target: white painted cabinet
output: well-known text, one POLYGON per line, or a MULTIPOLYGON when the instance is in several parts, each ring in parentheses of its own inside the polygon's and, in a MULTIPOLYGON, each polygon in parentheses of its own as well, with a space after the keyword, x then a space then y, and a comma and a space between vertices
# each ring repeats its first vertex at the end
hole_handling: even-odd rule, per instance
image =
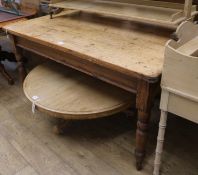
POLYGON ((154 175, 159 175, 160 163, 161 159, 161 155, 163 148, 164 137, 168 112, 172 113, 194 122, 198 124, 198 26, 190 22, 183 22, 178 28, 176 32, 177 37, 178 41, 171 40, 167 42, 165 52, 165 57, 161 83, 162 91, 160 108, 161 110, 161 118, 160 120, 158 137, 154 170, 154 175))

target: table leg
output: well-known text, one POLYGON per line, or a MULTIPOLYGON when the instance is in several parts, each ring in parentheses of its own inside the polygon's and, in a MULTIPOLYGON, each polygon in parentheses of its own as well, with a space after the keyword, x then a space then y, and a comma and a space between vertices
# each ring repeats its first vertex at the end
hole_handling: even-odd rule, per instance
POLYGON ((137 92, 136 103, 136 107, 138 111, 138 117, 136 135, 136 148, 135 152, 136 158, 136 166, 137 170, 141 170, 142 168, 143 160, 145 156, 146 145, 148 132, 149 122, 150 117, 151 109, 153 105, 154 98, 156 94, 156 86, 157 88, 156 84, 152 84, 144 80, 142 80, 138 83, 137 92))
POLYGON ((165 132, 167 120, 167 112, 165 111, 161 111, 161 116, 159 125, 159 129, 157 141, 156 154, 154 164, 154 170, 153 175, 159 175, 160 166, 161 162, 161 156, 163 149, 163 145, 165 132))
POLYGON ((17 62, 18 68, 19 73, 20 81, 23 82, 27 74, 26 71, 23 60, 22 49, 16 46, 16 42, 14 37, 11 35, 9 35, 10 38, 13 44, 13 49, 15 56, 17 62))

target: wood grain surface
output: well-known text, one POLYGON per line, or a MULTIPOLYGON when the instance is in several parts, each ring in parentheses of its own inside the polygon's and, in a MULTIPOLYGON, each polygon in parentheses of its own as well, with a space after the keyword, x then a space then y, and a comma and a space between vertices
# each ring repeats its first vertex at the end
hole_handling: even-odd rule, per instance
POLYGON ((59 117, 63 117, 65 119, 84 119, 102 117, 110 115, 119 112, 128 108, 128 107, 135 106, 135 96, 121 89, 108 84, 81 73, 77 71, 70 69, 62 65, 55 63, 48 63, 37 67, 28 74, 24 82, 24 91, 27 97, 31 102, 36 104, 40 110, 44 110, 49 113, 53 116, 59 117), (35 95, 39 99, 34 100, 35 95))
POLYGON ((67 15, 58 16, 51 20, 47 17, 43 17, 12 25, 5 27, 10 33, 44 45, 54 48, 79 57, 83 60, 85 59, 98 64, 130 75, 130 74, 134 75, 134 72, 141 75, 152 78, 155 78, 160 76, 162 69, 163 62, 164 46, 171 32, 160 28, 139 25, 125 21, 114 21, 108 22, 108 20, 94 17, 90 15, 81 14, 83 15, 75 15, 70 17, 67 15))

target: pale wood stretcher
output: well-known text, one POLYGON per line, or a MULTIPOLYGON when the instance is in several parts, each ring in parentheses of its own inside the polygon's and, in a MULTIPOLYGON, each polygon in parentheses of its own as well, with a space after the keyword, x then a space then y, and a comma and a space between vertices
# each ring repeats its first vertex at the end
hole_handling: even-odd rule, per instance
POLYGON ((179 26, 176 33, 179 39, 178 42, 172 40, 167 43, 165 53, 165 58, 162 76, 162 80, 161 85, 162 89, 161 102, 160 109, 161 107, 161 120, 160 120, 158 137, 154 170, 154 175, 159 175, 159 171, 163 146, 167 117, 167 113, 170 112, 177 115, 194 122, 198 124, 198 26, 190 22, 185 22, 179 26))

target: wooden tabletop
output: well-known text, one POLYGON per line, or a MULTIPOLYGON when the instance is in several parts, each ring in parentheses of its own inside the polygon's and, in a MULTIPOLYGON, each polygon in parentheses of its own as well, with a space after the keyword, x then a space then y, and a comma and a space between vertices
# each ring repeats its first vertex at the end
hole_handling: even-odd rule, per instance
POLYGON ((151 78, 155 78, 161 76, 164 54, 165 43, 168 39, 171 32, 157 27, 141 25, 135 23, 131 23, 127 21, 109 20, 91 15, 84 14, 69 15, 63 14, 51 19, 47 16, 22 22, 5 27, 8 32, 17 36, 52 47, 71 54, 93 62, 130 75, 136 73, 143 76, 151 78))

